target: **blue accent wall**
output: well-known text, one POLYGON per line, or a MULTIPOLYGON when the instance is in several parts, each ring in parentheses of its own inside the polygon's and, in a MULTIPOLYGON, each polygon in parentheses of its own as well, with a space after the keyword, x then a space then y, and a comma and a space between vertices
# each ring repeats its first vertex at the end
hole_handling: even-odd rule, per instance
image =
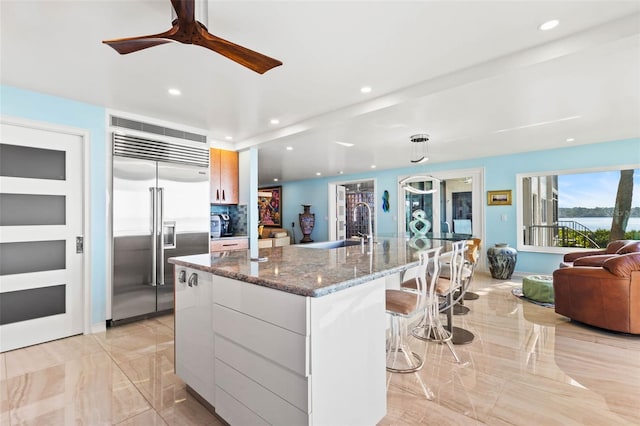
MULTIPOLYGON (((640 138, 584 145, 570 146, 557 149, 442 163, 437 163, 405 168, 380 171, 371 173, 312 179, 282 184, 285 216, 285 223, 289 225, 294 220, 296 224, 296 242, 301 236, 297 219, 297 214, 302 211, 301 204, 312 204, 312 210, 316 215, 316 226, 312 234, 313 240, 320 241, 328 239, 327 213, 328 209, 328 183, 373 179, 377 181, 376 217, 378 234, 393 234, 397 232, 397 223, 393 218, 398 215, 397 196, 397 177, 413 174, 427 174, 438 171, 484 168, 485 190, 512 190, 515 198, 516 182, 516 175, 520 173, 571 170, 636 164, 640 163, 640 138), (381 207, 383 190, 389 190, 391 204, 389 212, 383 212, 381 207)), ((499 242, 506 242, 513 247, 517 246, 517 200, 510 206, 491 206, 485 208, 485 240, 483 244, 485 248, 499 242), (506 215, 507 221, 501 221, 501 215, 506 215)), ((562 256, 558 254, 522 252, 518 256, 516 268, 517 272, 549 274, 557 268, 562 256)))
MULTIPOLYGON (((298 243, 302 237, 297 214, 302 213, 302 204, 311 204, 311 212, 316 213, 316 224, 311 238, 317 241, 328 240, 328 183, 372 179, 377 181, 376 220, 378 234, 394 234, 397 229, 397 177, 439 171, 475 168, 485 168, 485 190, 512 189, 515 195, 517 173, 554 171, 635 164, 640 163, 640 138, 631 139, 518 154, 430 164, 420 166, 327 178, 319 178, 280 184, 283 188, 283 227, 289 230, 294 222, 295 239, 298 243), (384 190, 389 190, 390 211, 384 212, 381 207, 381 198, 384 190)), ((106 214, 107 208, 106 155, 106 108, 48 95, 0 85, 0 114, 37 121, 83 129, 89 131, 91 148, 90 209, 92 241, 91 250, 92 324, 100 323, 106 320, 106 261, 107 231, 106 214)), ((516 205, 516 199, 512 206, 493 206, 485 208, 486 247, 498 242, 506 242, 515 247, 517 231, 516 205), (499 219, 505 213, 508 219, 505 223, 499 219)), ((551 273, 560 261, 561 255, 527 252, 520 252, 516 268, 518 272, 551 273)))
POLYGON ((81 129, 89 132, 90 154, 90 196, 91 244, 90 248, 91 278, 91 320, 92 324, 104 323, 106 319, 106 238, 107 234, 106 213, 106 147, 105 108, 62 98, 38 93, 8 86, 0 85, 0 114, 7 116, 81 129))

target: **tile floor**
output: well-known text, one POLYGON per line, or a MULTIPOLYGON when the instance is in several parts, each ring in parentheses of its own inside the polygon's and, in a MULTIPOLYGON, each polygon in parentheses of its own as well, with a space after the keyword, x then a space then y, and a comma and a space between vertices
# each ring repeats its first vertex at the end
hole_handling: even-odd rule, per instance
MULTIPOLYGON (((472 309, 468 315, 454 317, 454 324, 472 331, 477 338, 470 344, 455 347, 463 362, 457 365, 445 345, 414 341, 414 349, 426 355, 426 364, 419 373, 389 375, 387 415, 379 425, 442 425, 446 424, 533 425, 640 425, 640 337, 607 332, 571 322, 549 309, 522 301, 511 294, 512 289, 522 283, 516 276, 509 282, 494 280, 487 275, 477 274, 471 289, 482 296, 477 300, 465 302, 472 309), (425 396, 425 386, 435 395, 430 402, 425 396)), ((167 316, 116 327, 95 335, 78 336, 0 354, 0 425, 218 425, 222 424, 187 393, 184 384, 173 372, 173 317, 167 316)))

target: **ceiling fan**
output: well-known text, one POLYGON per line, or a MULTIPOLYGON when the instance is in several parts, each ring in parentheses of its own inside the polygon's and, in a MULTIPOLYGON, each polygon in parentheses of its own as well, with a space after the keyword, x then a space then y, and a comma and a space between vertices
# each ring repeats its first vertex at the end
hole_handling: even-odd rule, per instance
POLYGON ((162 33, 150 35, 102 41, 121 54, 126 54, 163 44, 174 42, 198 45, 214 51, 256 72, 262 74, 275 67, 282 65, 282 62, 210 34, 205 25, 195 19, 195 0, 170 0, 178 18, 173 20, 171 29, 162 33))

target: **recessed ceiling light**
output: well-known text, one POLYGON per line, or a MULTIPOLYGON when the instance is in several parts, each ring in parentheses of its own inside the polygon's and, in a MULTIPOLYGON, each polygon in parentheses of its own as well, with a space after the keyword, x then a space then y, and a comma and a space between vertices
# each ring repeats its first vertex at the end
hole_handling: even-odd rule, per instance
POLYGON ((321 176, 321 172, 316 172, 316 176, 321 176))
POLYGON ((559 20, 556 19, 550 20, 543 23, 537 28, 542 31, 546 31, 550 30, 554 28, 559 25, 559 20))
POLYGON ((293 150, 293 147, 292 146, 288 146, 287 145, 286 150, 291 151, 293 150))
POLYGON ((225 139, 227 140, 231 140, 234 138, 231 136, 225 136, 225 139))
POLYGON ((576 140, 573 138, 568 138, 567 137, 566 142, 573 142, 576 140))
POLYGON ((179 89, 173 88, 169 88, 168 91, 169 94, 173 96, 177 96, 181 95, 181 91, 179 89))
POLYGON ((338 174, 342 175, 344 172, 343 171, 339 171, 338 174))
POLYGON ((270 120, 270 124, 276 125, 280 123, 281 122, 277 119, 275 118, 270 120))
POLYGON ((355 145, 352 143, 343 142, 339 141, 335 141, 336 144, 347 147, 352 147, 355 145))
POLYGON ((274 178, 273 180, 274 182, 278 182, 280 180, 278 178, 274 178))
POLYGON ((376 165, 371 165, 371 168, 374 169, 376 168, 376 165))
POLYGON ((372 90, 373 89, 369 86, 363 86, 363 88, 362 86, 360 90, 361 92, 362 93, 370 93, 372 90))

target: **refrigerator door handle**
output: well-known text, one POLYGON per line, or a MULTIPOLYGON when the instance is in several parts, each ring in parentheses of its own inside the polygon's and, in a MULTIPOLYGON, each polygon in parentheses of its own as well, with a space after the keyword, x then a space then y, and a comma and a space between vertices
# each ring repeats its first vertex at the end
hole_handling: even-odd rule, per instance
POLYGON ((155 187, 150 187, 149 189, 151 196, 151 227, 152 251, 151 281, 150 284, 152 286, 156 286, 157 274, 157 262, 156 258, 157 246, 157 195, 155 187))
POLYGON ((159 207, 159 222, 158 220, 160 231, 160 242, 159 259, 158 263, 160 268, 158 280, 157 279, 158 285, 165 286, 164 273, 164 262, 165 264, 164 253, 165 248, 164 241, 165 237, 164 218, 164 188, 160 187, 156 190, 158 191, 159 207))

